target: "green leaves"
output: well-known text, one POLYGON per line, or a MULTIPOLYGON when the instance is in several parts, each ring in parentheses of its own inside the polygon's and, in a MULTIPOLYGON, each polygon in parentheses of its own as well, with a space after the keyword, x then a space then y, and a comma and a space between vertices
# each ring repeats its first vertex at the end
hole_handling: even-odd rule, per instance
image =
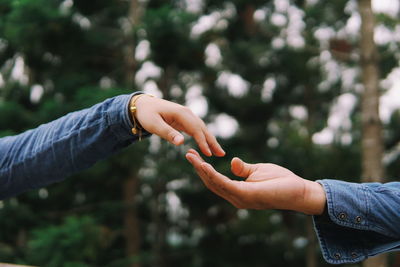
POLYGON ((96 259, 98 255, 100 238, 100 229, 92 218, 86 216, 82 217, 67 217, 61 225, 52 225, 33 231, 32 238, 28 244, 27 261, 33 264, 41 266, 57 267, 61 266, 78 267, 82 267, 91 266, 90 262, 96 259))

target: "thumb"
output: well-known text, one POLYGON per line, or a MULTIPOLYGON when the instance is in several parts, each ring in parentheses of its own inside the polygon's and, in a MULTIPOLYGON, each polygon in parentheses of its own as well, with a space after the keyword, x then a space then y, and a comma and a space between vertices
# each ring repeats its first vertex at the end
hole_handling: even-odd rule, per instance
POLYGON ((157 135, 171 143, 178 146, 184 143, 184 136, 178 131, 169 125, 161 118, 161 117, 156 120, 155 125, 156 125, 153 131, 153 133, 157 135))
POLYGON ((236 157, 232 159, 231 164, 231 170, 234 175, 244 178, 247 178, 251 173, 255 171, 256 167, 255 164, 250 164, 246 163, 240 159, 236 157))

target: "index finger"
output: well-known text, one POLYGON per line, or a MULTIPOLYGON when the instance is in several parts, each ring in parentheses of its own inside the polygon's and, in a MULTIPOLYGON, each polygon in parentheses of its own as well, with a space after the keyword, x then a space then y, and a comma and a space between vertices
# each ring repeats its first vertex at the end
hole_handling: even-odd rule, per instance
POLYGON ((210 132, 205 125, 203 125, 202 130, 206 138, 208 145, 215 156, 221 157, 225 155, 225 151, 224 151, 214 135, 210 133, 210 132))
POLYGON ((209 132, 202 120, 191 112, 190 109, 185 109, 186 111, 179 114, 176 118, 178 122, 181 126, 183 131, 194 138, 200 149, 205 155, 210 156, 214 154, 216 156, 224 156, 225 152, 217 141, 215 137, 209 132))
POLYGON ((222 190, 214 183, 209 178, 208 180, 207 175, 203 169, 202 170, 201 164, 205 162, 200 161, 200 158, 191 153, 187 153, 186 157, 189 161, 195 168, 196 172, 203 182, 208 189, 217 195, 223 198, 228 201, 232 204, 237 207, 239 207, 239 203, 235 197, 226 192, 222 190))

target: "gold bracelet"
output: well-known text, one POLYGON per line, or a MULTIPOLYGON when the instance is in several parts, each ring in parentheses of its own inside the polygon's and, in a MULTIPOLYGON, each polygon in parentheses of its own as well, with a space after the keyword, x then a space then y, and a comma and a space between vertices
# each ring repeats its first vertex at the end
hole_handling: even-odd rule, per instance
POLYGON ((139 141, 141 141, 142 135, 142 131, 143 129, 139 122, 135 116, 136 112, 137 112, 136 101, 141 97, 145 95, 147 96, 154 97, 153 95, 147 94, 140 94, 132 97, 132 98, 130 101, 129 108, 131 115, 133 123, 133 127, 131 130, 134 135, 138 135, 139 137, 139 141))

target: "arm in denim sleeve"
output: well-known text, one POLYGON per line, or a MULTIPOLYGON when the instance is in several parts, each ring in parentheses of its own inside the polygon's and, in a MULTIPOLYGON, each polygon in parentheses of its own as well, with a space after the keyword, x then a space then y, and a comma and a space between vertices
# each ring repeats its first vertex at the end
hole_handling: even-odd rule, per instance
POLYGON ((86 168, 116 152, 134 142, 138 138, 131 133, 131 123, 128 111, 129 101, 132 95, 122 95, 109 99, 90 108, 68 114, 56 120, 15 136, 0 138, 0 200, 28 190, 38 188, 62 180, 69 175, 86 168))
POLYGON ((352 263, 360 261, 372 256, 382 253, 400 249, 400 182, 395 182, 383 184, 379 183, 364 183, 360 184, 334 180, 320 180, 319 183, 323 186, 326 193, 327 201, 327 205, 323 215, 313 217, 315 228, 321 247, 323 256, 326 261, 333 264, 352 263))

